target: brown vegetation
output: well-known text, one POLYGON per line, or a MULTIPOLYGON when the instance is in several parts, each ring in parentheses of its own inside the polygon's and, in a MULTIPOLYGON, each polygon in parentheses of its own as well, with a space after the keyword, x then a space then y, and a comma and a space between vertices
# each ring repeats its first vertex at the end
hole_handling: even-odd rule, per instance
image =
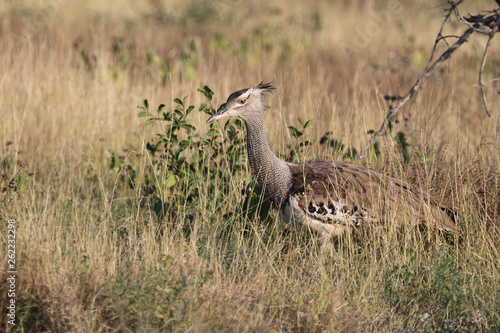
MULTIPOLYGON (((353 148, 360 151, 397 100, 383 96, 403 96, 425 70, 444 12, 431 1, 302 2, 298 1, 106 1, 24 1, 0 2, 0 212, 2 216, 0 277, 6 276, 7 229, 3 220, 16 219, 17 326, 9 326, 4 315, 8 300, 4 284, 0 282, 1 329, 13 331, 84 331, 223 331, 308 332, 313 331, 370 332, 478 331, 499 330, 500 268, 500 180, 498 147, 494 150, 496 120, 499 115, 499 40, 493 39, 482 74, 491 117, 487 116, 476 84, 487 36, 474 35, 428 80, 419 93, 391 122, 390 129, 360 163, 418 185, 458 212, 459 243, 429 242, 432 236, 409 228, 395 233, 374 233, 368 242, 357 242, 349 237, 339 240, 334 258, 318 258, 315 240, 304 230, 287 228, 274 217, 265 219, 239 217, 234 207, 251 178, 247 169, 228 175, 223 200, 209 200, 214 191, 202 176, 189 179, 198 196, 196 209, 177 191, 161 193, 172 203, 166 216, 157 215, 144 201, 145 179, 154 161, 145 146, 166 130, 160 121, 144 130, 136 108, 146 98, 153 107, 163 103, 173 110, 173 98, 189 95, 186 103, 198 106, 206 100, 196 89, 208 85, 215 93, 212 103, 215 108, 234 90, 272 80, 279 89, 271 101, 274 112, 266 112, 267 136, 274 151, 285 153, 298 139, 290 135, 287 126, 298 126, 298 117, 316 120, 301 138, 313 142, 292 158, 300 160, 318 158, 353 160, 353 148), (139 183, 127 186, 134 173, 139 183), (113 151, 124 165, 115 164, 113 151)), ((487 0, 462 3, 461 14, 492 8, 496 3, 487 0)), ((201 133, 208 131, 205 112, 192 112, 189 121, 201 133)), ((467 28, 452 17, 443 34, 460 36, 467 28)), ((436 52, 444 52, 447 46, 439 44, 436 52)))

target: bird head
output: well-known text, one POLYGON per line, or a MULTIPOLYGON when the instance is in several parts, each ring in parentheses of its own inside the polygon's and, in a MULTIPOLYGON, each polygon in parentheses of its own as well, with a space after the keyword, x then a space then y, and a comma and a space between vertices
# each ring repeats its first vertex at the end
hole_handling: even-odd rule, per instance
POLYGON ((256 86, 236 91, 229 96, 226 102, 219 110, 219 111, 208 119, 207 123, 211 123, 222 118, 229 117, 239 117, 244 120, 253 116, 257 113, 262 113, 264 110, 266 105, 268 93, 272 93, 276 89, 269 83, 264 84, 263 82, 256 86))

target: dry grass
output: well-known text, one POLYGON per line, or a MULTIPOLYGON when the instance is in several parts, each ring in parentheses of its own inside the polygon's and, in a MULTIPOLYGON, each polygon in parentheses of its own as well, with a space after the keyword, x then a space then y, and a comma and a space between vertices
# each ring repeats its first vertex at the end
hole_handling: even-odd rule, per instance
MULTIPOLYGON (((336 258, 318 258, 314 239, 304 230, 286 228, 275 219, 271 223, 225 216, 241 200, 240 189, 251 180, 248 171, 232 179, 231 191, 223 201, 212 202, 204 179, 194 179, 202 198, 187 234, 185 228, 187 204, 177 199, 177 217, 163 220, 139 203, 140 189, 130 190, 111 170, 105 151, 110 148, 134 163, 139 176, 152 164, 143 146, 162 130, 159 125, 143 132, 136 108, 145 98, 154 106, 187 95, 189 104, 198 105, 204 100, 196 89, 207 84, 215 93, 213 105, 220 105, 231 91, 272 79, 279 90, 272 101, 272 109, 265 114, 271 147, 281 152, 291 140, 286 125, 298 125, 297 117, 317 120, 306 136, 314 143, 300 158, 338 158, 342 156, 318 144, 325 131, 348 147, 361 148, 369 138, 366 131, 379 128, 388 106, 383 95, 404 95, 424 69, 441 21, 442 10, 431 1, 356 1, 351 4, 291 1, 212 2, 206 1, 86 1, 23 1, 0 3, 0 151, 2 182, 1 213, 17 220, 17 326, 10 327, 3 312, 0 326, 8 331, 38 332, 161 331, 295 332, 326 331, 356 332, 371 331, 484 331, 500 329, 499 214, 500 174, 486 172, 493 144, 495 120, 499 113, 498 100, 499 44, 493 41, 484 74, 493 117, 487 119, 476 84, 485 36, 475 36, 453 56, 449 65, 430 79, 411 107, 407 107, 393 130, 406 132, 412 162, 404 165, 393 134, 382 140, 380 158, 361 162, 388 173, 418 183, 460 213, 461 241, 451 245, 429 242, 427 236, 410 229, 394 234, 374 234, 364 243, 347 238, 338 242, 336 258), (23 160, 32 179, 14 188, 7 185, 16 176, 23 160), (426 148, 438 151, 422 157, 426 148), (403 118, 411 117, 405 129, 403 118)), ((464 4, 463 13, 491 8, 494 1, 477 1, 464 4)), ((203 133, 207 130, 205 113, 192 112, 192 123, 203 133)), ((7 230, 2 220, 2 259, 7 247, 7 230)), ((7 309, 6 288, 0 284, 2 312, 7 309)), ((465 27, 454 23, 446 33, 459 34, 465 27)))

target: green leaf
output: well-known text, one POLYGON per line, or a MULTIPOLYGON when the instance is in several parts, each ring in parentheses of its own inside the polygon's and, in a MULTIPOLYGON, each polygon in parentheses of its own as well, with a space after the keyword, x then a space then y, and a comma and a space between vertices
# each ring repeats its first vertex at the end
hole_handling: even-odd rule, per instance
POLYGON ((15 183, 15 191, 17 191, 28 188, 28 187, 30 183, 31 177, 28 173, 24 172, 21 172, 18 176, 15 183))
POLYGON ((311 145, 311 142, 307 140, 302 142, 299 144, 299 147, 303 147, 311 145))
POLYGON ((335 151, 340 152, 344 149, 344 145, 340 142, 335 139, 331 139, 329 143, 329 144, 335 151))
POLYGON ((176 177, 175 175, 171 175, 166 179, 165 183, 165 187, 168 188, 173 187, 176 183, 177 182, 176 177))
POLYGON ((144 123, 143 127, 144 129, 151 124, 157 121, 159 119, 155 118, 151 118, 149 119, 144 123))
POLYGON ((314 123, 314 119, 309 119, 303 126, 304 130, 305 129, 310 126, 314 123))
POLYGON ((200 106, 200 111, 202 111, 207 114, 211 116, 214 114, 215 114, 215 110, 213 108, 209 107, 207 105, 201 104, 205 106, 203 108, 202 110, 200 106))
POLYGON ((144 117, 148 115, 148 112, 144 111, 138 113, 138 117, 144 117))
POLYGON ((203 93, 206 98, 210 101, 212 100, 212 96, 214 95, 213 91, 207 86, 206 85, 203 87, 198 89, 199 92, 203 93))
POLYGON ((392 122, 390 121, 389 120, 385 134, 387 137, 387 134, 392 133, 392 122))
POLYGON ((405 162, 409 161, 410 157, 409 153, 408 152, 408 148, 409 144, 407 143, 405 134, 402 132, 400 131, 396 133, 396 141, 399 145, 401 148, 405 162))
POLYGON ((157 110, 158 115, 165 107, 165 104, 160 104, 157 110))
POLYGON ((241 120, 237 118, 232 118, 236 121, 234 121, 235 125, 239 128, 237 129, 243 130, 244 128, 244 124, 241 120))
POLYGON ((195 143, 194 143, 191 136, 188 139, 184 140, 182 140, 179 144, 179 146, 185 147, 189 147, 194 146, 197 144, 195 143))
POLYGON ((174 100, 173 101, 178 104, 183 106, 183 102, 178 98, 174 98, 174 100))
POLYGON ((179 125, 180 127, 185 129, 189 131, 195 131, 196 129, 195 127, 189 124, 185 123, 180 123, 179 125))
POLYGON ((221 136, 220 132, 218 130, 214 129, 210 129, 207 133, 206 135, 208 136, 217 137, 221 136))
POLYGON ((221 104, 217 110, 217 112, 224 108, 226 105, 226 103, 222 103, 224 104, 221 104))
POLYGON ((301 125, 303 125, 303 121, 301 117, 298 117, 298 120, 301 125))
POLYGON ((183 115, 185 114, 182 111, 184 110, 182 109, 178 107, 174 110, 174 111, 176 115, 177 115, 182 118, 180 118, 178 119, 182 119, 183 115))
POLYGON ((143 102, 143 105, 138 106, 136 107, 145 111, 148 111, 148 106, 149 108, 148 101, 146 98, 143 102))
POLYGON ((192 105, 190 106, 189 106, 185 113, 186 113, 187 116, 194 108, 194 106, 192 105))
POLYGON ((354 148, 349 148, 343 156, 343 159, 352 160, 356 159, 357 154, 357 150, 354 148))
POLYGON ((288 128, 290 132, 290 133, 294 138, 298 138, 302 136, 303 134, 303 132, 301 132, 294 127, 292 126, 288 126, 288 128))
POLYGON ((376 142, 375 142, 373 146, 369 148, 369 154, 371 158, 375 159, 379 156, 381 155, 380 145, 378 141, 376 142))
POLYGON ((119 173, 124 162, 123 159, 116 153, 114 151, 111 159, 110 172, 110 173, 115 174, 119 173))
POLYGON ((157 149, 157 145, 152 146, 150 142, 147 142, 146 147, 146 149, 152 153, 154 155, 158 148, 157 149))
POLYGON ((401 131, 398 131, 396 134, 396 140, 403 150, 406 150, 408 145, 405 134, 401 131))
POLYGON ((235 131, 235 129, 234 125, 238 125, 237 124, 238 119, 236 118, 229 118, 225 124, 224 127, 224 131, 231 131, 229 130, 235 131))
POLYGON ((163 115, 163 120, 169 121, 172 120, 172 112, 171 110, 167 112, 164 112, 163 115))

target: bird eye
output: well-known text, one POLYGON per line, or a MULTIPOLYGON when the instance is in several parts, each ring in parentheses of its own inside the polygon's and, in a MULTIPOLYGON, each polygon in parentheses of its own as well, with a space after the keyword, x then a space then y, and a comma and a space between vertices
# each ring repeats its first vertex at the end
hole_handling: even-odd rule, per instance
POLYGON ((246 99, 240 99, 239 98, 238 103, 243 105, 244 103, 245 105, 246 99))

